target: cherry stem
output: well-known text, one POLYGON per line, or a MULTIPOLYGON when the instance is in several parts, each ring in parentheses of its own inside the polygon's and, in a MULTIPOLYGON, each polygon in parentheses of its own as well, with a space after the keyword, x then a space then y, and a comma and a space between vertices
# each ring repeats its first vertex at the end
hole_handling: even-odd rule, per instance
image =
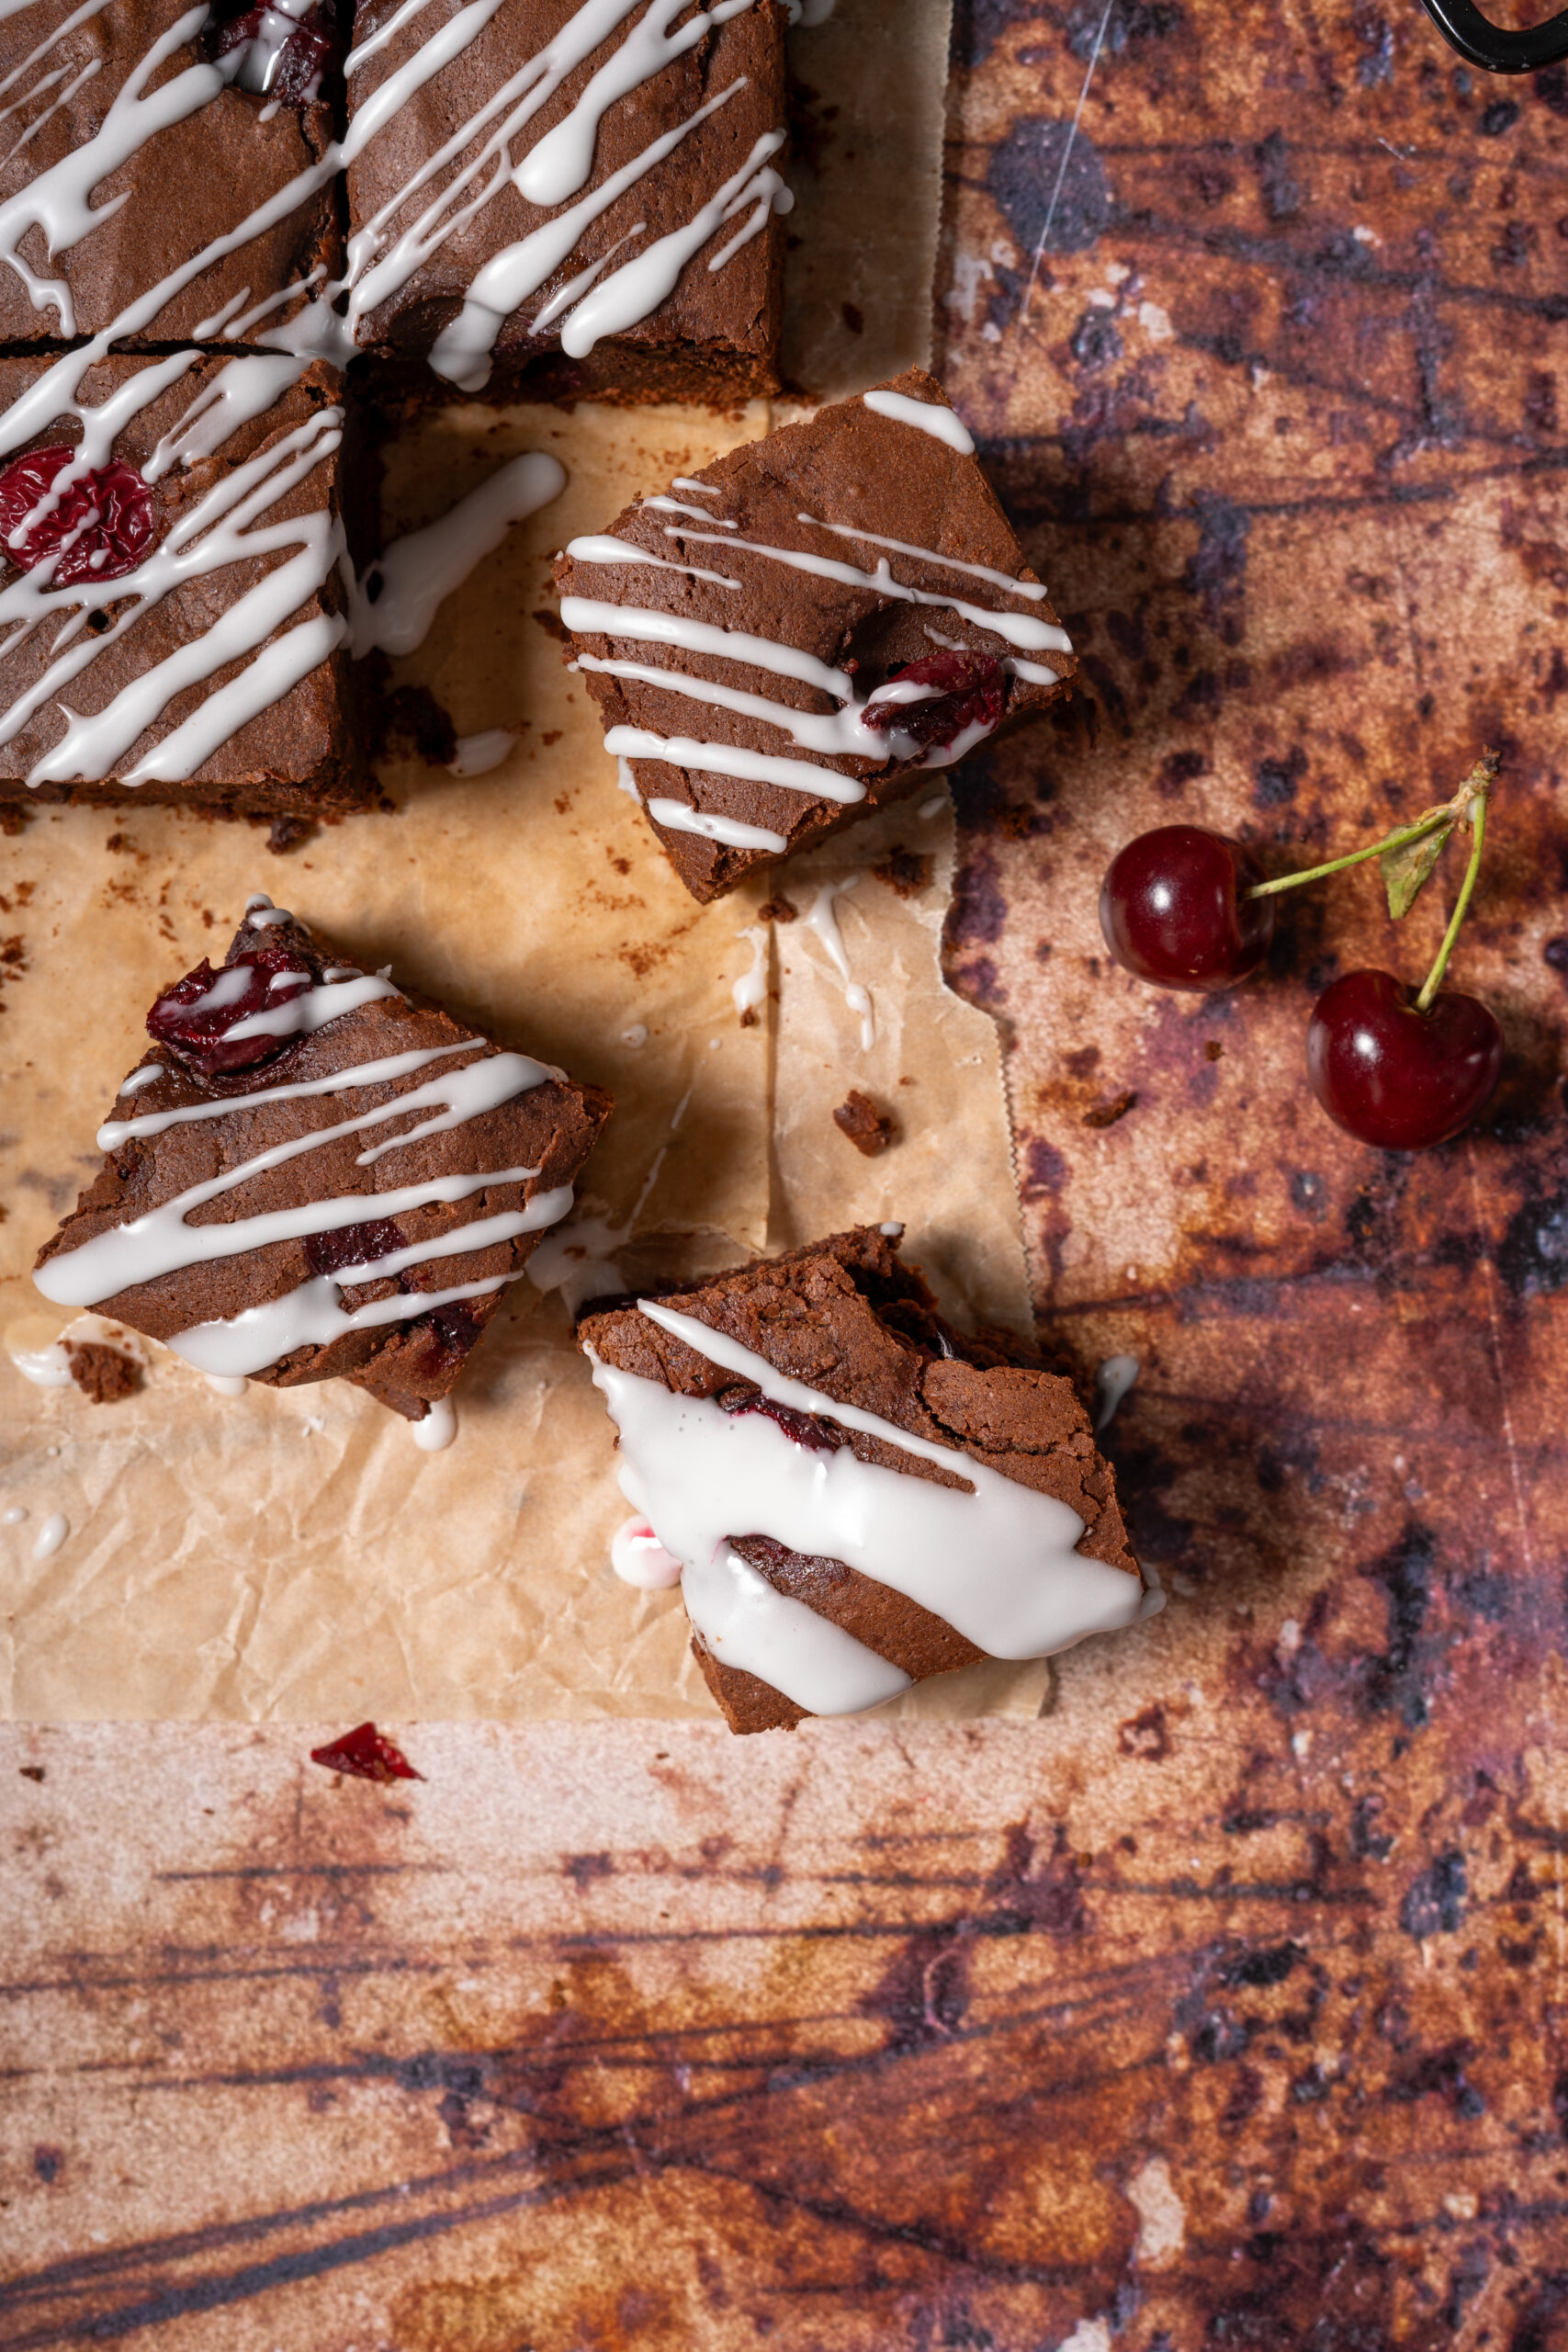
POLYGON ((1477 881, 1483 843, 1486 807, 1486 797, 1483 792, 1472 801, 1471 815, 1473 837, 1472 854, 1457 902, 1433 966, 1416 999, 1415 1010, 1422 1014, 1427 1012, 1442 980, 1477 881))
POLYGON ((1482 808, 1500 765, 1500 755, 1488 749, 1449 802, 1428 811, 1410 825, 1394 829, 1375 842, 1344 856, 1254 886, 1242 895, 1247 900, 1278 894, 1347 869, 1394 849, 1411 845, 1445 828, 1450 828, 1482 808))
POLYGON ((1416 842, 1452 820, 1450 810, 1446 808, 1431 814, 1413 825, 1392 831, 1371 845, 1319 865, 1278 877, 1249 888, 1244 895, 1248 900, 1274 895, 1347 869, 1395 848, 1416 842))

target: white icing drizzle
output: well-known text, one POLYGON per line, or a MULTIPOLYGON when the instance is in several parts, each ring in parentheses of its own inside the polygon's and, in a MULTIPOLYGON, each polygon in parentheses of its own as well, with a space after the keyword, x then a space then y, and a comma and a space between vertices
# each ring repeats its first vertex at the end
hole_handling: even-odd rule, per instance
MULTIPOLYGON (((190 1215, 265 1172, 326 1144, 423 1113, 404 1132, 368 1144, 355 1157, 360 1168, 420 1139, 454 1129, 501 1107, 551 1075, 546 1066, 520 1054, 489 1052, 367 1111, 265 1148, 125 1225, 109 1228, 50 1261, 34 1279, 43 1295, 69 1306, 92 1304, 176 1271, 371 1220, 390 1219, 436 1202, 454 1204, 489 1187, 531 1182, 539 1170, 523 1167, 450 1174, 389 1190, 350 1193, 217 1223, 190 1224, 190 1215)), ((563 1185, 535 1194, 519 1209, 483 1216, 333 1275, 312 1277, 278 1299, 177 1335, 169 1345, 200 1370, 228 1380, 255 1374, 304 1346, 324 1346, 349 1331, 417 1317, 434 1307, 502 1289, 511 1275, 441 1290, 403 1292, 350 1311, 341 1304, 341 1287, 396 1277, 409 1268, 492 1248, 555 1222, 571 1206, 571 1189, 563 1185)), ((253 1092, 107 1123, 98 1139, 105 1149, 186 1123, 276 1102, 382 1086, 484 1041, 468 1037, 452 1046, 371 1058, 322 1079, 259 1088, 253 1092)), ((310 988, 237 1023, 230 1033, 306 1034, 365 1003, 399 993, 385 977, 353 974, 310 988)), ((286 918, 259 894, 247 904, 247 922, 255 926, 286 918)), ((228 975, 220 973, 208 997, 220 996, 228 975)))
POLYGON ((738 936, 750 944, 751 958, 749 969, 732 983, 732 998, 739 1014, 754 1013, 767 999, 770 953, 770 931, 766 925, 746 925, 738 936))
POLYGON ((853 526, 826 522, 803 512, 795 518, 803 525, 902 554, 942 569, 981 579, 1006 593, 1037 602, 1044 600, 1047 591, 1043 583, 1027 582, 991 567, 962 560, 906 541, 866 531, 853 526))
MULTIPOLYGON (((888 755, 887 739, 866 726, 860 707, 848 703, 830 714, 805 713, 780 702, 660 666, 581 655, 577 658, 579 669, 636 680, 682 696, 753 718, 787 734, 797 746, 827 755, 861 756, 884 764, 888 755)), ((801 788, 850 801, 864 797, 864 786, 851 778, 837 777, 838 792, 821 784, 816 771, 801 788)), ((888 698, 888 689, 868 699, 888 698)), ((701 764, 716 768, 716 762, 705 759, 701 764)), ((938 690, 914 689, 918 695, 938 690)), ((793 782, 769 775, 766 780, 793 782)), ((732 745, 730 757, 740 755, 732 745)), ((799 766, 798 762, 774 764, 799 766)))
POLYGON ((510 526, 553 500, 566 485, 566 470, 553 456, 534 451, 510 460, 436 522, 394 541, 355 585, 353 599, 353 650, 357 657, 378 648, 393 654, 409 654, 423 641, 439 605, 502 541, 510 526))
MULTIPOLYGON (((96 1142, 101 1151, 114 1151, 126 1140, 156 1135, 174 1125, 229 1116, 239 1101, 248 1109, 266 1103, 303 1099, 390 1082, 434 1061, 468 1049, 479 1041, 469 1036, 447 1046, 412 1050, 398 1056, 382 1057, 321 1079, 254 1090, 240 1097, 220 1098, 164 1112, 107 1122, 97 1130, 96 1142)), ((397 990, 384 987, 382 993, 396 994, 397 990)))
POLYGON ((940 441, 963 456, 973 456, 976 445, 953 411, 943 403, 926 402, 889 390, 876 389, 863 394, 863 404, 875 414, 913 427, 940 441))
POLYGON ((693 834, 738 849, 761 851, 782 856, 788 851, 788 838, 767 829, 713 812, 702 810, 665 797, 654 797, 644 803, 650 820, 667 830, 693 834))
POLYGON ((497 728, 457 739, 454 759, 447 764, 449 773, 460 777, 468 777, 489 773, 502 763, 517 740, 516 733, 497 728))
POLYGON ((244 1395, 250 1384, 245 1376, 209 1373, 203 1375, 209 1389, 216 1394, 231 1399, 244 1395))
POLYGON ((69 1521, 63 1514, 56 1512, 47 1517, 42 1523, 33 1546, 33 1559, 40 1562, 53 1556, 62 1547, 69 1533, 69 1521))
POLYGON ((824 765, 754 752, 740 747, 682 737, 664 737, 650 729, 618 724, 605 733, 604 747, 612 756, 663 762, 687 771, 700 771, 771 785, 849 806, 865 797, 865 785, 824 765))
POLYGON ((751 1673, 813 1714, 831 1716, 858 1713, 879 1704, 910 1686, 908 1675, 800 1600, 780 1592, 728 1544, 721 1544, 708 1561, 687 1567, 681 1577, 682 1597, 692 1624, 718 1663, 751 1673))
MULTIPOLYGON (((864 719, 870 704, 898 707, 941 695, 940 687, 892 681, 858 703, 851 675, 798 649, 672 613, 574 595, 562 598, 562 619, 576 638, 591 635, 661 645, 795 678, 824 693, 837 707, 829 712, 802 712, 772 697, 660 665, 581 653, 577 667, 635 681, 780 729, 806 759, 620 724, 606 731, 606 749, 621 761, 660 760, 692 774, 710 773, 852 806, 866 797, 867 783, 830 763, 850 757, 879 769, 892 760, 934 769, 953 765, 993 730, 986 720, 973 720, 950 744, 925 749, 900 729, 873 729, 864 719)), ((988 607, 908 584, 895 578, 886 553, 872 574, 833 559, 740 537, 735 522, 671 498, 645 499, 643 505, 720 526, 694 529, 680 522, 664 526, 666 537, 732 549, 741 548, 794 569, 897 600, 950 611, 1014 646, 1072 650, 1066 631, 1032 615, 988 607)), ((800 523, 975 579, 1034 604, 1044 600, 1044 587, 987 566, 949 559, 932 548, 801 514, 800 523)), ((570 541, 567 555, 584 565, 687 570, 614 535, 588 535, 570 541)), ((682 818, 655 820, 743 847, 773 849, 787 837, 773 831, 768 842, 743 838, 763 831, 688 808, 682 818)), ((1010 655, 1005 665, 1021 674, 1055 684, 1055 673, 1010 655)), ((694 570, 688 575, 731 589, 739 586, 731 577, 694 570)), ((673 487, 719 496, 714 487, 680 477, 673 487)), ((660 811, 685 805, 661 798, 660 811)))
POLYGON ((635 1514, 624 1521, 612 1538, 610 1556, 613 1571, 624 1583, 646 1590, 670 1589, 681 1581, 682 1564, 660 1544, 646 1519, 635 1514))
POLYGON ((839 880, 827 882, 819 887, 803 922, 820 941, 843 986, 846 1006, 860 1018, 860 1040, 863 1052, 869 1052, 875 1041, 875 1024, 873 1000, 863 985, 855 981, 834 910, 834 899, 858 885, 863 876, 858 874, 839 880))
POLYGON ((425 1415, 412 1426, 414 1446, 426 1453, 446 1450, 454 1442, 457 1433, 457 1409, 449 1396, 429 1402, 425 1415))
MULTIPOLYGON (((829 1453, 799 1446, 763 1414, 736 1414, 595 1361, 593 1374, 620 1432, 622 1489, 683 1566, 682 1589, 709 1593, 715 1555, 733 1536, 763 1533, 805 1555, 836 1558, 929 1609, 993 1657, 1020 1658, 1051 1654, 1095 1632, 1126 1625, 1141 1612, 1140 1581, 1076 1552, 1084 1523, 1067 1506, 1003 1476, 992 1466, 779 1374, 760 1356, 695 1318, 646 1299, 640 1310, 664 1330, 773 1399, 939 1464, 965 1482, 967 1492, 858 1460, 847 1445, 829 1453)), ((831 1689, 824 1642, 787 1695, 814 1712, 831 1689)), ((765 1665, 748 1668, 785 1688, 765 1665)))
MULTIPOLYGON (((628 28, 638 0, 584 0, 556 34, 428 156, 352 239, 344 278, 326 284, 321 268, 245 309, 245 288, 198 325, 196 337, 242 334, 295 300, 299 311, 261 339, 295 356, 351 357, 358 323, 407 282, 454 232, 509 185, 555 216, 483 265, 431 356, 435 369, 470 391, 488 380, 494 341, 505 321, 562 266, 589 226, 746 85, 740 76, 570 206, 590 178, 603 116, 754 0, 724 0, 685 17, 688 0, 652 0, 628 28), (570 74, 616 34, 620 36, 564 119, 515 162, 511 147, 570 74), (457 171, 410 221, 406 209, 452 164, 457 171)), ((321 615, 266 642, 321 585, 344 551, 321 515, 291 526, 301 554, 276 570, 197 640, 159 664, 89 720, 67 712, 67 732, 28 781, 96 781, 107 776, 174 696, 235 659, 255 658, 120 782, 175 781, 191 774, 242 726, 288 693, 342 641, 342 620, 321 615)), ((95 188, 164 129, 197 111, 235 82, 265 95, 303 0, 272 0, 256 38, 217 64, 194 61, 152 89, 162 70, 199 34, 209 12, 198 5, 168 27, 123 81, 91 139, 0 203, 0 252, 39 311, 53 308, 62 334, 75 333, 74 309, 63 279, 39 277, 21 257, 21 242, 36 229, 51 256, 70 249, 127 198, 93 209, 95 188)), ((494 17, 502 0, 473 0, 427 39, 356 107, 345 137, 239 221, 144 289, 81 351, 64 356, 0 421, 0 452, 73 408, 83 374, 117 342, 144 330, 191 282, 309 202, 391 121, 419 89, 457 60, 494 17)), ((668 298, 686 266, 728 221, 740 224, 707 262, 717 272, 792 199, 770 162, 785 135, 778 129, 758 137, 745 160, 684 223, 613 268, 614 254, 644 233, 640 223, 556 295, 535 322, 535 332, 565 312, 562 348, 582 357, 603 335, 624 333, 668 298)), ((244 550, 232 544, 262 508, 209 529, 224 510, 220 489, 218 512, 177 525, 181 546, 162 548, 116 592, 127 604, 110 632, 79 645, 6 718, 13 734, 169 588, 169 558, 181 557, 186 576, 268 550, 270 532, 254 531, 244 550)), ((156 455, 149 476, 211 454, 247 415, 263 413, 287 380, 285 361, 232 362, 220 392, 209 391, 156 455)), ((415 577, 440 550, 427 546, 391 577, 378 608, 355 594, 355 646, 417 643, 438 595, 415 577)), ((65 87, 66 68, 47 70, 6 112, 50 98, 10 151, 17 153, 98 67, 94 60, 65 87)), ((81 633, 84 595, 48 594, 48 567, 4 592, 28 626, 70 605, 81 633)), ((419 15, 426 0, 405 0, 385 25, 349 52, 350 81, 419 15)), ((81 453, 39 505, 46 514, 83 473, 107 461, 113 433, 98 446, 85 417, 81 453)), ((86 0, 0 83, 6 93, 106 0, 86 0)), ((465 520, 472 544, 502 527, 499 501, 465 520)), ((279 477, 268 506, 293 485, 279 477)))
POLYGON ((607 534, 582 536, 570 542, 566 552, 576 560, 605 566, 628 566, 671 571, 733 591, 739 590, 741 583, 733 578, 682 562, 652 556, 633 542, 607 534))
POLYGON ((746 160, 691 220, 598 281, 569 317, 561 332, 561 348, 571 357, 585 357, 603 335, 623 333, 656 310, 673 291, 682 270, 720 226, 748 206, 753 207, 749 221, 709 260, 709 271, 718 271, 763 228, 770 212, 786 213, 793 206, 793 196, 767 160, 784 145, 785 133, 777 130, 759 136, 746 160))
POLYGON ((676 477, 671 483, 674 489, 711 497, 717 497, 723 494, 719 489, 694 478, 676 477))
MULTIPOLYGON (((685 530, 678 526, 665 526, 667 537, 743 548, 793 569, 909 604, 951 610, 983 629, 995 632, 1013 646, 1030 650, 1072 651, 1071 641, 1065 630, 1032 616, 996 608, 978 607, 961 599, 914 587, 897 580, 884 558, 874 573, 808 553, 739 537, 727 541, 717 533, 685 530)), ((952 568, 937 550, 907 548, 935 568, 952 568)), ((1022 583, 1019 592, 1032 595, 1035 592, 1031 583, 1022 583)))
POLYGON ((0 1515, 0 1525, 13 1526, 24 1523, 28 1515, 27 1509, 24 1505, 16 1504, 7 1507, 0 1515))
MULTIPOLYGON (((572 595, 561 598, 562 620, 574 636, 600 634, 629 640, 662 644, 795 678, 843 703, 852 699, 854 689, 851 675, 805 650, 768 639, 691 619, 680 614, 572 595)), ((573 541, 566 552, 573 555, 584 542, 573 541)), ((792 721, 801 714, 790 713, 792 721)))
POLYGON ((655 511, 682 514, 697 520, 717 522, 722 528, 735 530, 739 528, 739 523, 730 518, 716 514, 668 496, 658 495, 646 497, 641 503, 643 506, 655 511))
POLYGON ((166 1074, 164 1065, 156 1060, 143 1065, 130 1075, 120 1087, 118 1099, 123 1099, 140 1092, 166 1074))
POLYGON ((203 0, 164 29, 129 74, 110 104, 95 136, 0 202, 0 256, 19 277, 36 311, 54 308, 62 336, 76 333, 74 308, 64 280, 39 278, 22 258, 18 249, 29 229, 39 229, 51 256, 71 248, 128 199, 123 195, 95 212, 89 202, 92 191, 158 132, 193 114, 220 93, 228 77, 214 64, 192 63, 145 97, 142 94, 165 63, 199 33, 209 12, 203 0))
POLYGON ((1096 1433, 1109 1426, 1120 1406, 1137 1380, 1141 1367, 1137 1357, 1128 1354, 1118 1354, 1106 1359, 1099 1365, 1096 1377, 1100 1396, 1100 1408, 1095 1419, 1096 1433))
MULTIPOLYGON (((320 592, 343 550, 342 528, 321 510, 288 520, 273 519, 275 508, 341 445, 342 412, 327 407, 228 471, 175 520, 160 543, 135 570, 112 582, 115 617, 100 635, 85 628, 96 594, 90 581, 56 590, 48 562, 20 574, 0 589, 0 625, 14 624, 0 658, 55 616, 63 620, 45 670, 0 716, 0 742, 10 741, 51 701, 66 718, 65 732, 31 767, 26 782, 97 780, 118 772, 123 785, 189 775, 224 741, 325 659, 345 633, 342 618, 327 614, 286 629, 292 614, 320 592), (197 636, 137 674, 96 714, 78 715, 62 697, 73 682, 175 589, 243 561, 275 553, 287 556, 197 636), (124 757, 175 696, 238 659, 247 665, 138 763, 123 768, 124 757)), ((81 436, 74 460, 57 476, 46 503, 56 503, 71 481, 107 462, 117 434, 196 361, 193 352, 142 368, 96 411, 79 403, 75 390, 92 350, 68 355, 0 419, 0 449, 68 414, 80 422, 81 436)), ((265 412, 300 372, 300 363, 260 357, 229 361, 159 447, 148 467, 152 477, 211 454, 235 429, 265 412)))

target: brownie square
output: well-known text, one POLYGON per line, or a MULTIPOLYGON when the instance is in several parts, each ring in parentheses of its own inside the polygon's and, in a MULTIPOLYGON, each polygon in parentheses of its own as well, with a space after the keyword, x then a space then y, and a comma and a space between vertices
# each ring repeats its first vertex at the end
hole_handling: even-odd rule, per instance
POLYGON ((120 0, 88 16, 70 0, 33 0, 0 21, 0 79, 7 78, 6 160, 0 166, 0 206, 14 207, 0 235, 0 345, 28 345, 107 333, 139 347, 210 337, 246 342, 292 316, 290 305, 273 299, 308 277, 338 274, 343 258, 333 174, 331 108, 317 90, 333 75, 335 0, 317 0, 276 62, 284 68, 270 95, 239 85, 260 78, 243 36, 261 20, 220 5, 192 40, 175 41, 184 0, 120 0), (305 175, 298 201, 279 219, 243 233, 263 209, 305 175), (191 275, 188 267, 212 244, 242 232, 237 246, 191 275), (169 278, 180 280, 149 314, 142 301, 169 278), (53 252, 45 224, 60 222, 53 252))
POLYGON ((157 999, 148 1021, 153 1048, 119 1091, 113 1120, 99 1132, 103 1168, 37 1261, 37 1286, 58 1304, 104 1306, 115 1320, 165 1343, 209 1374, 289 1386, 345 1375, 407 1419, 422 1420, 446 1395, 544 1229, 570 1207, 572 1182, 610 1112, 610 1097, 472 1032, 432 1001, 361 968, 295 918, 257 896, 216 975, 205 962, 157 999))
POLYGON ((0 801, 140 799, 308 816, 365 805, 373 787, 359 772, 349 711, 346 600, 339 562, 343 541, 344 414, 333 372, 280 356, 217 359, 189 351, 162 359, 117 356, 83 369, 82 356, 0 360, 0 801), (113 401, 118 430, 95 448, 86 478, 67 481, 90 413, 113 401))
POLYGON ((589 1310, 578 1330, 619 1432, 623 1488, 681 1570, 697 1661, 732 1731, 791 1727, 809 1713, 852 1713, 917 1681, 982 1657, 1042 1656, 1146 1613, 1143 1579, 1128 1547, 1114 1483, 1072 1383, 998 1335, 963 1336, 943 1319, 918 1269, 898 1260, 899 1227, 861 1228, 713 1278, 692 1289, 589 1310))
POLYGON ((932 378, 916 369, 735 452, 621 513, 605 534, 571 541, 555 571, 575 657, 601 709, 607 750, 625 763, 670 862, 696 899, 714 899, 755 869, 804 848, 914 791, 1004 725, 1065 694, 1076 668, 1069 642, 974 455, 974 445, 932 378))
POLYGON ((777 208, 790 202, 775 169, 785 119, 782 7, 761 0, 717 24, 663 5, 629 14, 585 54, 593 17, 572 0, 504 0, 491 19, 407 96, 355 154, 356 120, 447 33, 462 13, 461 0, 431 0, 395 31, 400 0, 365 0, 356 16, 346 178, 351 245, 360 277, 354 333, 362 351, 434 366, 408 372, 411 386, 512 396, 734 401, 775 389, 784 241, 777 208))

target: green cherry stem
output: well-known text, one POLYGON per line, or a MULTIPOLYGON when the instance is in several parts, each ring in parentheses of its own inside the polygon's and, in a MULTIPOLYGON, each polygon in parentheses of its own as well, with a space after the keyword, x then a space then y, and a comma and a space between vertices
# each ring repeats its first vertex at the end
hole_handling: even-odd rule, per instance
POLYGON ((1415 1011, 1427 1013, 1440 985, 1477 881, 1483 851, 1486 808, 1486 795, 1481 792, 1472 803, 1471 819, 1473 836, 1471 857, 1457 903, 1432 967, 1416 999, 1415 1011))
POLYGON ((1388 850, 1416 842, 1451 821, 1450 812, 1446 808, 1412 825, 1391 832, 1369 846, 1314 867, 1280 876, 1249 888, 1244 895, 1248 899, 1275 895, 1347 869, 1384 854, 1388 850))
POLYGON ((1345 870, 1395 849, 1409 846, 1459 822, 1482 807, 1500 767, 1500 755, 1488 749, 1448 804, 1430 809, 1411 824, 1394 829, 1371 844, 1336 859, 1254 886, 1243 894, 1247 900, 1275 895, 1345 870))

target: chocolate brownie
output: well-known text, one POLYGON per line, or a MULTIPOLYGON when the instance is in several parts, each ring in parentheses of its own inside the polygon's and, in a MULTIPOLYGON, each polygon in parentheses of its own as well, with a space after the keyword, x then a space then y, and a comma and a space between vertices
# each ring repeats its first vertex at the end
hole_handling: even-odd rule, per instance
POLYGON ((917 790, 1004 724, 1063 694, 1076 668, 1068 641, 975 458, 973 442, 932 379, 917 369, 728 456, 625 511, 604 535, 572 540, 555 570, 577 662, 600 706, 607 750, 624 763, 675 871, 699 900, 718 897, 750 873, 917 790))
POLYGON ((348 75, 347 193, 355 286, 349 311, 357 347, 387 360, 429 361, 410 380, 506 397, 737 400, 775 389, 784 240, 778 214, 790 204, 773 160, 784 143, 783 9, 771 0, 701 13, 680 0, 651 0, 646 10, 583 8, 573 0, 505 0, 481 21, 462 0, 426 0, 414 17, 400 0, 360 0, 348 75), (468 34, 433 73, 426 62, 468 25, 468 34))
POLYGON ((993 1338, 960 1335, 942 1316, 917 1269, 898 1260, 898 1227, 862 1228, 716 1276, 694 1288, 589 1309, 578 1330, 619 1430, 624 1489, 677 1562, 702 1671, 734 1731, 793 1726, 807 1713, 847 1713, 980 1657, 1038 1657, 1134 1620, 1145 1608, 1142 1577, 1128 1547, 1111 1470, 1097 1453, 1086 1413, 1070 1380, 993 1338))
POLYGON ((373 787, 359 771, 351 714, 346 602, 340 564, 344 537, 344 421, 337 379, 328 368, 279 356, 217 359, 189 350, 159 360, 118 356, 88 366, 86 352, 0 362, 0 800, 171 801, 303 816, 365 805, 373 787))
POLYGON ((206 962, 158 997, 147 1020, 153 1050, 129 1077, 97 1140, 107 1155, 99 1174, 39 1255, 34 1276, 44 1295, 62 1304, 98 1306, 217 1377, 247 1376, 281 1387, 344 1375, 412 1420, 445 1396, 543 1230, 570 1207, 572 1181, 611 1111, 608 1096, 473 1033, 428 999, 363 971, 289 914, 258 896, 216 974, 206 962))
POLYGON ((338 0, 251 8, 221 5, 195 25, 182 0, 118 0, 86 10, 67 0, 30 0, 0 21, 0 80, 6 107, 6 157, 0 170, 0 345, 26 345, 101 335, 138 346, 212 338, 241 342, 275 329, 297 309, 286 290, 337 275, 343 264, 333 175, 333 117, 322 90, 339 74, 338 0))

